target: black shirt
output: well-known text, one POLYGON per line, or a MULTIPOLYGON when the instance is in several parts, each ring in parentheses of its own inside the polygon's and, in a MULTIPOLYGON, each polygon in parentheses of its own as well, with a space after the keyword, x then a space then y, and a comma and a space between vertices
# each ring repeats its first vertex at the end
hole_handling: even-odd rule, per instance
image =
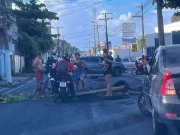
MULTIPOLYGON (((104 71, 104 74, 112 74, 112 63, 106 60, 105 59, 106 63, 110 66, 108 66, 106 71, 104 71)), ((106 57, 106 59, 107 59, 112 61, 113 63, 113 57, 109 55, 106 57)), ((103 61, 105 58, 105 57, 104 56, 103 61)))

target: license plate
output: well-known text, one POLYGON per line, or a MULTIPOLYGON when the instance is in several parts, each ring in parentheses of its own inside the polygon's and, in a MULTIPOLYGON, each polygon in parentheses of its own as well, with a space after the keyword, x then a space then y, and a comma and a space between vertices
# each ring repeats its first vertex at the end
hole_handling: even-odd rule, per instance
POLYGON ((66 87, 67 83, 66 85, 66 82, 60 82, 59 85, 61 87, 66 87))

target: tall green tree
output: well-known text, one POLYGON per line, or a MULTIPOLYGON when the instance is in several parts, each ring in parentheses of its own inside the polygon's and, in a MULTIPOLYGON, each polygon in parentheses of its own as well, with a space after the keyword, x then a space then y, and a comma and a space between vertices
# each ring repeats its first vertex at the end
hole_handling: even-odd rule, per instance
MULTIPOLYGON (((139 36, 137 40, 137 47, 140 49, 142 49, 143 45, 143 40, 142 36, 139 36)), ((145 42, 146 44, 146 35, 145 37, 145 42)), ((146 46, 147 45, 145 45, 145 46, 146 46)))
POLYGON ((52 37, 48 32, 47 26, 50 24, 45 20, 58 20, 57 13, 52 12, 47 9, 45 4, 40 3, 39 5, 36 1, 37 0, 30 0, 30 2, 23 3, 22 1, 18 0, 13 0, 17 8, 12 10, 12 13, 16 16, 17 20, 17 25, 19 29, 18 34, 18 49, 21 54, 25 56, 25 66, 28 67, 32 64, 32 60, 33 60, 37 51, 47 52, 49 49, 53 47, 54 43, 52 37))
MULTIPOLYGON (((176 9, 180 9, 180 0, 162 0, 163 2, 163 6, 166 8, 176 9)), ((180 16, 180 11, 178 11, 174 14, 177 16, 180 16)))

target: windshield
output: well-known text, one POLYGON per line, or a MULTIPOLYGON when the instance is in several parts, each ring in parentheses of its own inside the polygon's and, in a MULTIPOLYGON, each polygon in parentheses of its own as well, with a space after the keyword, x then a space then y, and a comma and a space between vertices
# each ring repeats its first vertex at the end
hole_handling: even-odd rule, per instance
POLYGON ((175 47, 176 48, 167 48, 165 51, 165 66, 166 68, 175 67, 180 67, 180 53, 179 48, 175 47))

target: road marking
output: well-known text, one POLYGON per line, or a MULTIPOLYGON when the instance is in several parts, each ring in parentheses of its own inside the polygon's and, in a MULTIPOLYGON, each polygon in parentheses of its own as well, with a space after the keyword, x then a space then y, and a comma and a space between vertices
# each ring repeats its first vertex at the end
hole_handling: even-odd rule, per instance
MULTIPOLYGON (((18 87, 4 93, 1 95, 5 95, 14 91, 20 88, 25 86, 27 84, 23 85, 22 85, 18 87)), ((34 81, 34 79, 32 80, 27 83, 28 84, 34 81)))

